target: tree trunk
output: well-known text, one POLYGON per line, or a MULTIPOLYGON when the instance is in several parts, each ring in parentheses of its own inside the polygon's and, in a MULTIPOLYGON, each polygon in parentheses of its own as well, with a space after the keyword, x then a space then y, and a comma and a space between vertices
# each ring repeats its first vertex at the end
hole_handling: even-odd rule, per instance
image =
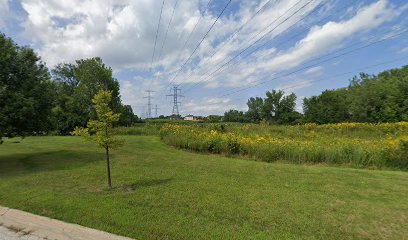
POLYGON ((108 146, 104 149, 106 149, 106 155, 107 165, 108 181, 109 190, 113 189, 112 188, 111 178, 110 167, 109 151, 109 146, 108 146))

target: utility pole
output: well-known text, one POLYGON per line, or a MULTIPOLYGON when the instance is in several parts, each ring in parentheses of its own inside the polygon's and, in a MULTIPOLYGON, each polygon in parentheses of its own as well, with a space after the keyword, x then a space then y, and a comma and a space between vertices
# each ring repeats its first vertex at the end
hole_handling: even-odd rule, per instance
POLYGON ((147 98, 148 99, 147 108, 147 114, 146 118, 151 118, 152 116, 151 112, 152 108, 151 98, 152 99, 151 93, 155 91, 151 90, 146 90, 145 92, 147 92, 148 96, 143 98, 147 98))
POLYGON ((181 103, 180 101, 179 103, 179 98, 183 97, 185 96, 181 95, 181 89, 178 88, 178 86, 173 86, 172 93, 165 96, 169 96, 173 97, 173 106, 172 115, 175 116, 179 116, 179 106, 181 103))

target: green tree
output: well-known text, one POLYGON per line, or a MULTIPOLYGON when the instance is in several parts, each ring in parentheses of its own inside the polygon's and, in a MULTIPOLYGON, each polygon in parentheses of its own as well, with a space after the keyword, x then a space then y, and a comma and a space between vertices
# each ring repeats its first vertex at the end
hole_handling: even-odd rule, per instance
POLYGON ((263 109, 264 101, 262 98, 258 97, 255 98, 251 97, 247 102, 248 110, 246 113, 248 120, 256 123, 262 120, 262 113, 263 109))
POLYGON ((326 123, 349 122, 387 122, 408 121, 408 65, 398 69, 393 69, 382 72, 377 75, 370 75, 363 73, 353 78, 347 88, 342 88, 334 90, 326 90, 319 95, 304 99, 304 110, 306 121, 318 123, 322 124, 326 123))
POLYGON ((51 112, 53 97, 53 85, 51 81, 46 66, 32 49, 25 47, 20 47, 0 32, 0 142, 2 137, 24 136, 31 134, 40 134, 49 130, 49 123, 48 119, 51 112))
MULTIPOLYGON (((407 77, 399 74, 404 71, 404 69, 400 70, 392 70, 381 73, 377 76, 373 75, 369 75, 362 73, 359 78, 356 77, 352 79, 350 86, 348 90, 351 96, 351 101, 350 110, 354 121, 363 122, 394 122, 404 120, 404 104, 404 100, 406 100, 407 93, 400 90, 406 88, 406 83, 407 77), (399 84, 404 83, 405 78, 405 84, 399 84)), ((405 74, 408 73, 405 68, 405 74)))
POLYGON ((121 109, 121 116, 119 121, 119 125, 124 126, 131 126, 135 123, 139 121, 138 117, 133 113, 133 110, 131 106, 129 105, 123 105, 121 109))
POLYGON ((206 117, 205 120, 206 122, 217 123, 221 121, 222 120, 222 116, 214 115, 210 115, 206 117))
POLYGON ((246 122, 246 119, 244 113, 241 111, 231 109, 231 110, 228 111, 224 113, 223 122, 246 122))
POLYGON ((275 90, 270 91, 266 92, 266 97, 264 100, 262 111, 262 119, 272 122, 281 123, 290 123, 296 120, 295 117, 299 115, 295 113, 296 102, 297 96, 293 93, 287 95, 281 90, 277 91, 275 90))
POLYGON ((57 86, 56 88, 57 96, 54 107, 52 111, 52 121, 55 129, 61 134, 66 134, 72 131, 75 126, 80 126, 85 127, 88 121, 96 117, 96 113, 91 100, 100 88, 108 90, 112 92, 112 99, 110 106, 114 112, 122 113, 120 124, 129 125, 129 108, 122 105, 120 100, 119 83, 112 75, 112 69, 104 64, 100 58, 92 58, 88 59, 77 60, 75 64, 58 64, 52 72, 53 78, 57 86))
POLYGON ((351 117, 350 110, 350 98, 348 90, 345 88, 334 90, 328 90, 324 91, 318 96, 313 96, 309 98, 305 98, 303 101, 303 107, 305 119, 306 122, 312 122, 322 124, 331 123, 346 122, 350 121, 351 117))
POLYGON ((87 125, 87 128, 77 127, 71 134, 77 136, 82 136, 85 140, 89 140, 93 141, 100 147, 105 149, 107 165, 108 185, 110 191, 112 187, 110 165, 110 150, 120 146, 123 144, 123 140, 120 139, 114 136, 112 129, 114 124, 118 122, 120 118, 120 114, 113 112, 110 106, 112 99, 112 91, 100 90, 94 97, 92 101, 96 110, 97 118, 96 120, 90 120, 87 125))

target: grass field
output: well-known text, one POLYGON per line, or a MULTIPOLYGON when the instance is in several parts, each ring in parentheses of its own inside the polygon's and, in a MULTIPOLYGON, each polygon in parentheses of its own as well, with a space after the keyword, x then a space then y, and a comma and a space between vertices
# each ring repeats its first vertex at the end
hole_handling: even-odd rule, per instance
POLYGON ((408 238, 408 200, 408 172, 365 170, 332 167, 260 162, 221 157, 216 155, 202 155, 177 150, 162 143, 158 137, 136 136, 126 136, 127 144, 122 148, 113 152, 112 172, 114 188, 112 192, 107 192, 106 171, 103 151, 74 137, 29 137, 16 144, 7 139, 0 147, 0 205, 20 209, 42 215, 139 239, 329 239, 399 239, 408 238))
POLYGON ((205 125, 199 124, 191 125, 169 124, 163 125, 160 130, 160 136, 165 143, 176 147, 200 152, 219 153, 230 156, 239 156, 267 162, 282 161, 293 163, 321 163, 361 168, 391 169, 408 170, 408 122, 399 122, 397 123, 381 123, 377 124, 363 123, 348 123, 317 125, 313 124, 297 125, 293 126, 260 124, 215 124, 205 125))

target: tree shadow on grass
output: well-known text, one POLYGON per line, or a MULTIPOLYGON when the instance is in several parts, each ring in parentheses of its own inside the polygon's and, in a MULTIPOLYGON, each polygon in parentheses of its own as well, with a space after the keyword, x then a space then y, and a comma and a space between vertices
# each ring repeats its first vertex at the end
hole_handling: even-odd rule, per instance
POLYGON ((174 179, 172 178, 169 178, 165 179, 150 179, 140 180, 130 184, 127 184, 123 185, 123 189, 124 189, 129 192, 133 192, 138 189, 146 187, 150 187, 159 185, 163 185, 168 183, 174 179))
POLYGON ((10 175, 26 173, 32 173, 48 171, 66 170, 85 166, 93 162, 105 160, 103 154, 93 153, 87 152, 83 152, 64 150, 60 150, 56 151, 50 151, 30 153, 25 153, 5 155, 0 156, 0 175, 10 175))

